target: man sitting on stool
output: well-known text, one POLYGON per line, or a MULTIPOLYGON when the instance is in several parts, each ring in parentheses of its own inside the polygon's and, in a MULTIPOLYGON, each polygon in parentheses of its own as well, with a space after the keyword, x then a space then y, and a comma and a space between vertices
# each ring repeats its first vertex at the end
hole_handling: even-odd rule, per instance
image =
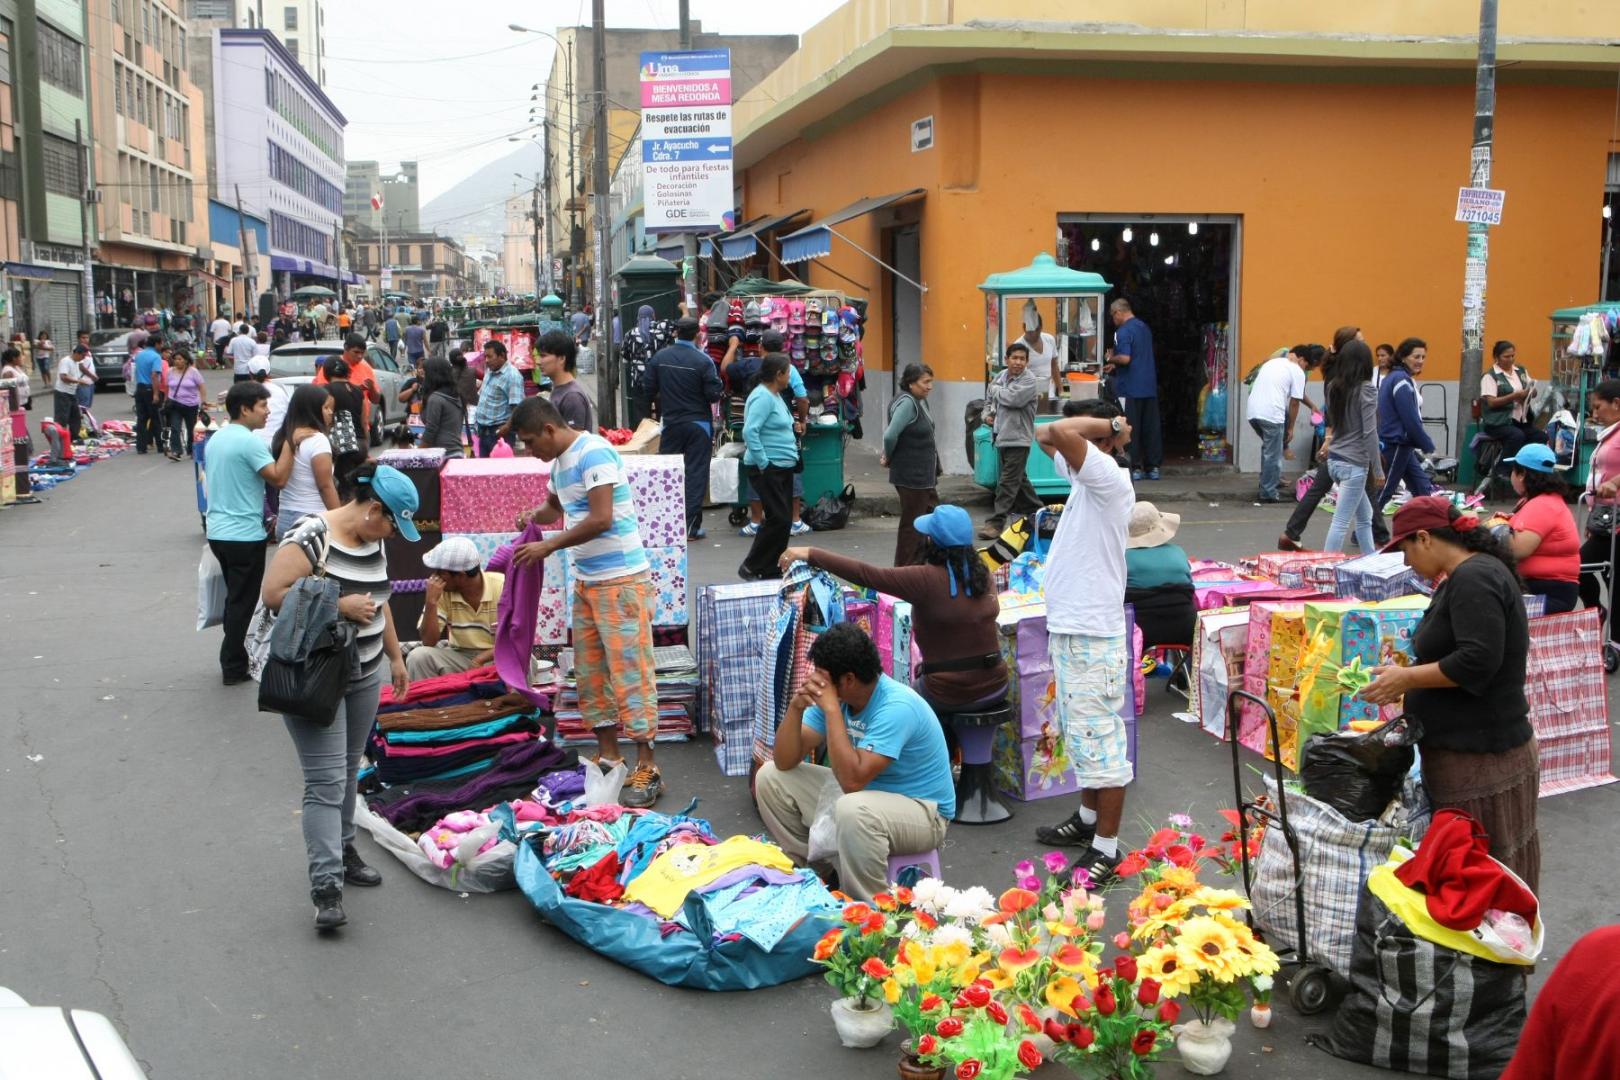
POLYGON ((937 849, 955 812, 954 784, 940 723, 916 691, 882 674, 876 646, 860 627, 847 623, 832 626, 813 643, 808 654, 814 670, 790 703, 775 738, 774 760, 760 768, 754 784, 759 811, 770 833, 786 853, 802 862, 807 858, 809 833, 823 788, 834 779, 844 793, 835 803, 840 888, 863 901, 886 889, 889 856, 937 849), (830 768, 805 762, 806 756, 824 746, 830 768))
POLYGON ((480 555, 472 541, 464 537, 450 537, 437 545, 422 558, 425 566, 436 572, 427 581, 424 608, 420 624, 422 645, 407 655, 407 667, 412 681, 469 670, 489 663, 493 656, 498 606, 504 585, 504 574, 482 570, 480 555), (441 632, 447 633, 446 640, 440 641, 441 632))

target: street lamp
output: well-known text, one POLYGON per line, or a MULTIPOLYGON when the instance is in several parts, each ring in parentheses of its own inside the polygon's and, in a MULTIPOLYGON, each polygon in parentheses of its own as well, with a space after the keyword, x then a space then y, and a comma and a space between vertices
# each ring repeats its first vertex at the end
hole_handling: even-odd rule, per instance
MULTIPOLYGON (((575 145, 578 137, 573 69, 573 39, 569 41, 564 50, 564 43, 553 34, 511 22, 508 28, 514 32, 535 34, 550 39, 565 55, 565 89, 568 105, 567 127, 568 131, 568 200, 569 214, 570 284, 573 277, 572 271, 581 256, 575 245, 580 237, 575 200, 578 190, 575 171, 575 145)), ((547 200, 551 204, 551 193, 549 180, 550 148, 548 144, 545 148, 548 175, 547 200)), ((532 86, 531 102, 539 100, 540 82, 532 86)), ((605 88, 597 87, 601 93, 605 88)))

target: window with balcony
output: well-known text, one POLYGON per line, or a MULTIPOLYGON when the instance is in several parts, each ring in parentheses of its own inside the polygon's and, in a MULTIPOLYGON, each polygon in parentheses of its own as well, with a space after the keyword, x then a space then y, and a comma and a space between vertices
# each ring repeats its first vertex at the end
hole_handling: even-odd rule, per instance
POLYGON ((83 97, 83 81, 82 48, 79 42, 41 19, 38 25, 38 36, 41 78, 47 83, 78 97, 83 97))

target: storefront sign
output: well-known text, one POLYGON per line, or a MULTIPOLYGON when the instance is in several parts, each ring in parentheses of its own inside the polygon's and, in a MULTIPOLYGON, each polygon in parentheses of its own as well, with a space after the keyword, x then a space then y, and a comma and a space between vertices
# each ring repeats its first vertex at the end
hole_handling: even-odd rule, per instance
POLYGON ((1463 187, 1459 189, 1455 217, 1456 221, 1474 224, 1500 225, 1506 191, 1496 189, 1463 187))
POLYGON ((723 49, 666 53, 648 52, 641 53, 642 153, 647 231, 734 228, 735 224, 732 167, 730 52, 723 49))

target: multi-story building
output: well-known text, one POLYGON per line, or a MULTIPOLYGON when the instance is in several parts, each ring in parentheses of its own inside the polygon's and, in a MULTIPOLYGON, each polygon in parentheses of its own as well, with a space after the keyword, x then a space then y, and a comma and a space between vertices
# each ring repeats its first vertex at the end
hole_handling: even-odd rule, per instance
POLYGON ((355 259, 353 268, 362 280, 364 288, 373 296, 382 295, 381 272, 385 266, 392 272, 389 290, 417 297, 465 297, 479 292, 481 279, 478 263, 452 238, 429 233, 408 234, 396 237, 390 229, 386 264, 383 258, 381 237, 358 237, 353 247, 355 259))
POLYGON ((8 79, 16 90, 12 154, 0 159, 0 199, 8 195, 18 205, 18 257, 3 266, 12 330, 35 334, 46 328, 60 341, 70 341, 74 331, 87 325, 84 277, 85 195, 90 177, 87 149, 91 136, 85 41, 86 6, 79 0, 0 0, 0 27, 11 46, 7 55, 8 79))
POLYGON ((385 224, 390 234, 421 233, 418 162, 401 161, 397 170, 383 170, 377 161, 348 161, 344 197, 344 215, 347 225, 362 234, 380 234, 385 224), (374 208, 371 199, 381 194, 383 205, 381 209, 374 208))
MULTIPOLYGON (((18 133, 15 126, 16 106, 13 58, 18 42, 14 4, 6 0, 0 5, 0 61, 0 275, 7 274, 6 265, 21 265, 21 178, 18 149, 18 133)), ((0 339, 9 340, 12 322, 12 297, 9 289, 0 290, 0 339)))
POLYGON ((89 0, 90 87, 94 161, 100 195, 94 276, 99 326, 129 326, 137 313, 159 307, 181 312, 194 305, 212 311, 208 293, 218 279, 209 244, 202 93, 191 82, 188 60, 189 30, 178 0, 151 0, 137 5, 126 0, 89 0))
POLYGON ((282 299, 305 283, 335 287, 344 198, 343 131, 347 120, 306 71, 270 32, 261 29, 218 29, 213 44, 215 139, 214 160, 221 199, 235 204, 239 193, 243 209, 269 221, 271 282, 258 282, 260 289, 272 288, 282 299))
POLYGON ((327 80, 324 17, 324 3, 320 0, 186 0, 189 17, 196 31, 209 35, 216 29, 229 28, 264 29, 273 34, 294 58, 316 81, 324 91, 327 80))
MULTIPOLYGON (((501 267, 503 284, 513 293, 535 292, 537 277, 534 258, 536 221, 531 217, 534 205, 533 192, 519 192, 506 199, 501 267)), ((543 280, 545 275, 543 271, 537 276, 543 280)))

